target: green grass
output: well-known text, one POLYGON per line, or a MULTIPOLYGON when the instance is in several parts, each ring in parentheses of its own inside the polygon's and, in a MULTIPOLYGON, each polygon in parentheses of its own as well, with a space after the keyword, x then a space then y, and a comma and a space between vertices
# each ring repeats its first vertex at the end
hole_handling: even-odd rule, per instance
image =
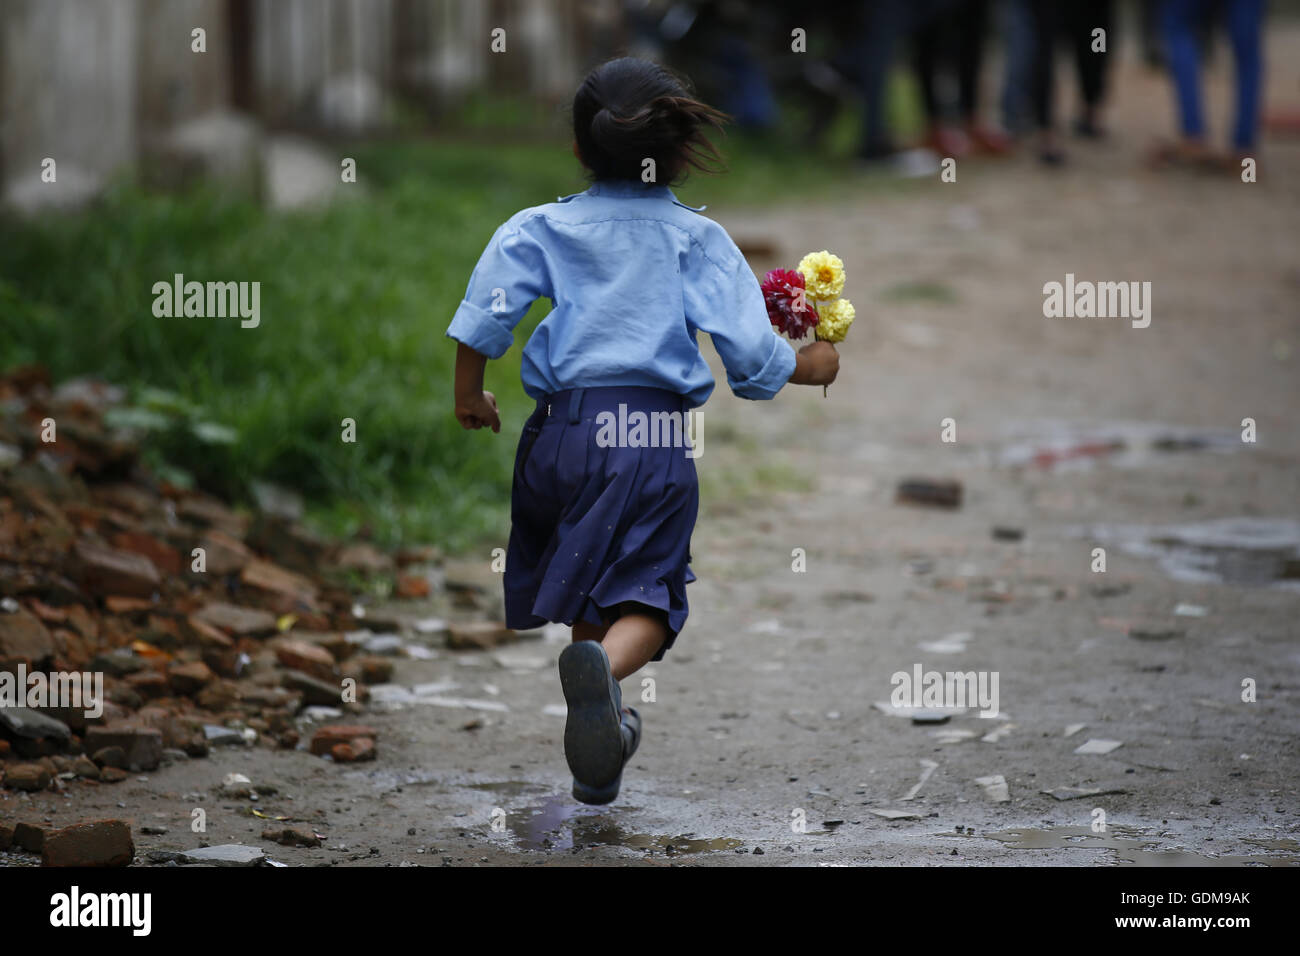
MULTIPOLYGON (((366 196, 316 212, 282 215, 212 190, 158 195, 120 184, 87 213, 0 223, 0 370, 35 361, 49 366, 56 381, 87 374, 131 387, 136 404, 170 406, 169 426, 150 437, 151 460, 177 465, 203 486, 241 500, 254 477, 284 484, 307 495, 313 519, 337 535, 368 526, 381 542, 434 541, 451 550, 501 538, 507 525, 510 474, 516 436, 531 406, 519 385, 519 348, 548 306, 538 303, 516 334, 517 348, 489 366, 487 387, 497 394, 503 416, 502 434, 462 432, 450 413, 454 344, 443 336, 479 254, 496 227, 516 211, 586 187, 565 142, 553 135, 522 143, 490 132, 494 116, 486 106, 476 114, 475 133, 455 144, 422 139, 350 146, 366 196), (152 286, 180 272, 188 279, 261 282, 261 325, 244 330, 234 318, 154 318, 152 286), (344 418, 356 420, 356 443, 340 440, 344 418), (233 440, 211 430, 212 424, 233 430, 233 440)), ((843 199, 846 191, 882 188, 888 181, 863 177, 844 156, 816 157, 734 134, 720 141, 732 172, 721 177, 695 176, 677 192, 689 204, 742 204, 784 199, 843 199)))

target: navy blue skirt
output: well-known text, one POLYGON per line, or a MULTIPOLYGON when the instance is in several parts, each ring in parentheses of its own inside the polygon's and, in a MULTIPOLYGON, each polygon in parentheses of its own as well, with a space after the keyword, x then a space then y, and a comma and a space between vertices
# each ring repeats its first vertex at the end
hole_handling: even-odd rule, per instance
POLYGON ((548 622, 608 624, 617 616, 616 606, 632 601, 662 612, 670 635, 652 660, 661 660, 686 622, 688 607, 685 585, 696 578, 690 569, 690 539, 699 509, 696 466, 684 443, 674 444, 671 437, 685 431, 688 407, 682 395, 648 387, 604 387, 561 391, 542 400, 524 426, 516 457, 512 498, 512 525, 504 581, 507 626, 513 629, 535 628, 548 622), (636 430, 636 411, 651 421, 654 437, 636 430))

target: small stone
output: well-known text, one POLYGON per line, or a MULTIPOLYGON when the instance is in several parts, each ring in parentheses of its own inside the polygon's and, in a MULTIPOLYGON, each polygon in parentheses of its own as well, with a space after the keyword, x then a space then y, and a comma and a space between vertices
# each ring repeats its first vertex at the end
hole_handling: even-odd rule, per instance
POLYGON ((226 603, 215 602, 207 605, 194 615, 195 619, 218 629, 233 637, 252 637, 267 636, 276 632, 276 617, 268 611, 246 608, 226 603))
POLYGON ((38 763, 19 763, 8 766, 5 771, 5 785, 12 789, 33 792, 43 790, 49 787, 53 775, 47 768, 38 763))
POLYGON ((82 541, 75 546, 74 554, 80 580, 87 590, 98 596, 119 595, 128 597, 149 598, 162 584, 157 568, 148 558, 134 552, 117 550, 82 541))
POLYGON ((429 596, 431 589, 428 578, 420 575, 408 574, 400 574, 397 578, 395 592, 399 598, 414 599, 425 598, 429 596))
POLYGON ((392 676, 394 665, 392 659, 374 655, 359 655, 342 664, 341 672, 343 677, 350 677, 364 684, 383 684, 389 682, 392 676))
POLYGON ((975 782, 982 787, 987 797, 994 803, 1003 803, 1010 802, 1009 788, 1003 775, 993 775, 984 777, 976 778, 975 782))
POLYGON ((363 543, 355 543, 343 547, 336 556, 335 563, 339 568, 366 573, 381 573, 391 570, 393 563, 390 558, 370 545, 363 543))
POLYGON ((870 809, 869 812, 874 815, 885 819, 892 820, 920 819, 920 814, 910 811, 905 811, 886 809, 870 809))
POLYGON ((125 770, 113 767, 103 767, 100 772, 99 781, 105 783, 119 783, 126 780, 130 774, 125 770))
POLYGON ((367 761, 376 759, 377 753, 375 742, 371 737, 359 737, 348 743, 337 744, 330 751, 332 758, 337 762, 343 763, 367 761))
POLYGON ((334 658, 328 651, 321 647, 301 640, 290 639, 282 642, 276 647, 276 657, 285 667, 305 673, 322 680, 333 680, 337 675, 337 669, 334 658))
POLYGON ((215 676, 207 664, 201 661, 191 661, 172 665, 168 671, 168 679, 172 688, 176 693, 184 695, 191 695, 200 691, 213 680, 215 676))
POLYGON ((336 745, 349 743, 359 738, 370 738, 373 742, 378 736, 378 731, 371 727, 363 725, 336 725, 320 727, 313 735, 310 746, 310 752, 314 755, 319 756, 329 753, 336 745))
POLYGON ((1073 752, 1080 755, 1102 755, 1107 754, 1122 746, 1122 742, 1118 741, 1101 739, 1089 739, 1083 744, 1076 748, 1073 752))
POLYGON ((263 830, 262 839, 277 843, 284 846, 313 848, 321 846, 321 838, 310 829, 299 827, 286 827, 280 830, 263 830))
POLYGON ((78 756, 73 763, 72 770, 78 777, 95 780, 99 779, 100 775, 100 769, 92 759, 83 754, 78 756))
POLYGON ((242 746, 244 742, 243 734, 238 730, 218 725, 206 724, 202 728, 206 742, 210 747, 227 746, 242 746))
POLYGON ((121 723, 88 727, 84 739, 85 750, 93 754, 107 747, 120 747, 126 756, 126 768, 134 772, 156 769, 161 761, 163 745, 162 735, 159 730, 149 727, 142 727, 121 723))
POLYGON ((54 640, 47 629, 36 616, 17 606, 15 601, 15 610, 0 615, 0 660, 23 661, 30 666, 40 664, 53 657, 56 652, 54 640))
POLYGON ((42 850, 42 865, 54 867, 114 867, 130 865, 134 856, 134 845, 129 824, 119 820, 102 820, 78 824, 48 832, 42 850))
POLYGON ((238 844, 227 844, 181 852, 179 862, 190 865, 232 866, 236 867, 260 865, 265 859, 265 854, 259 848, 238 844))
POLYGON ((56 740, 61 745, 67 745, 71 732, 67 725, 36 710, 24 707, 16 707, 0 706, 0 732, 11 738, 20 738, 30 740, 45 738, 56 740))
POLYGON ((392 634, 373 635, 366 639, 362 645, 368 654, 384 656, 399 656, 402 652, 404 643, 400 635, 392 634))
POLYGON ((32 853, 40 853, 42 849, 47 832, 47 828, 32 823, 20 822, 15 825, 13 835, 13 845, 32 853))
POLYGON ((328 683, 298 671, 289 670, 285 672, 282 678, 282 686, 302 693, 304 702, 310 705, 333 706, 338 705, 342 698, 342 686, 338 683, 328 683))
POLYGON ((298 604, 314 610, 316 605, 317 587, 312 581, 303 576, 263 560, 252 560, 240 571, 240 580, 242 584, 252 589, 268 594, 286 597, 298 604))
POLYGON ((507 628, 501 623, 485 622, 465 622, 448 624, 447 646, 453 649, 475 649, 488 650, 504 644, 513 642, 519 638, 516 632, 507 628))

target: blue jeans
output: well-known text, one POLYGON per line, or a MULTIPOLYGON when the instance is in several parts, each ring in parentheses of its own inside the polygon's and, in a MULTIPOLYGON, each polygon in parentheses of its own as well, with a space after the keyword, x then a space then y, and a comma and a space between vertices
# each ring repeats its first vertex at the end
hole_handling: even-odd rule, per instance
MULTIPOLYGON (((1261 46, 1265 0, 1226 0, 1223 6, 1236 67, 1236 119, 1232 139, 1233 147, 1247 150, 1255 145, 1258 131, 1263 64, 1261 46)), ((1163 0, 1162 23, 1169 62, 1176 92, 1182 133, 1188 138, 1201 139, 1205 132, 1200 84, 1199 55, 1195 25, 1206 13, 1211 0, 1163 0)))

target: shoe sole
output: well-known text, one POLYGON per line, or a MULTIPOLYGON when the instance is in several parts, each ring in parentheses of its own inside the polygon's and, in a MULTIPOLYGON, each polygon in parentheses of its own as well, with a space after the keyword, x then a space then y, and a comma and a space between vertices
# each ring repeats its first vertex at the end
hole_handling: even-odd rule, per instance
POLYGON ((580 641, 572 644, 561 653, 559 661, 560 677, 568 711, 564 737, 566 760, 576 782, 581 783, 584 789, 603 794, 621 775, 623 764, 623 740, 614 693, 615 685, 604 650, 592 641, 580 641))

